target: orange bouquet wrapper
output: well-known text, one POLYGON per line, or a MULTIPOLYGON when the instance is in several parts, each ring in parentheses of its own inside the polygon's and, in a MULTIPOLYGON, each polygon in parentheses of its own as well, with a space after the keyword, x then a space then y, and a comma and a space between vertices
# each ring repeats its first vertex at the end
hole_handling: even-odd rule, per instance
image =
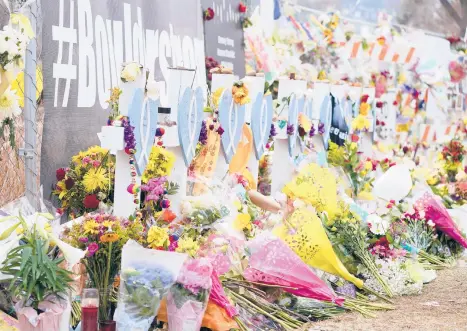
MULTIPOLYGON (((228 316, 224 309, 219 306, 213 302, 209 301, 206 309, 204 317, 202 322, 202 326, 210 329, 214 331, 228 331, 233 328, 239 328, 236 322, 228 316)), ((164 298, 161 302, 160 308, 157 317, 157 321, 168 322, 167 313, 167 308, 166 299, 164 298)))

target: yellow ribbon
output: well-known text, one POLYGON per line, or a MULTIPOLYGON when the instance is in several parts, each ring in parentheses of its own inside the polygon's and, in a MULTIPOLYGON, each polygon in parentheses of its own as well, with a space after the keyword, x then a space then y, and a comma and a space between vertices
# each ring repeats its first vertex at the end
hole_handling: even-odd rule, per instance
POLYGON ((250 126, 244 123, 242 130, 242 136, 235 153, 229 165, 229 174, 237 173, 241 174, 248 182, 250 187, 256 188, 256 181, 253 177, 251 173, 247 168, 248 161, 251 155, 253 148, 253 135, 250 126))

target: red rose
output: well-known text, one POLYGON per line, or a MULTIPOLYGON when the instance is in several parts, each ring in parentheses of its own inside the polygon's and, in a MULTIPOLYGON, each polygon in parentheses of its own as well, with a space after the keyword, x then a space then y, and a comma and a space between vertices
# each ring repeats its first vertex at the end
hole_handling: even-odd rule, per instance
POLYGON ((239 12, 244 13, 247 11, 247 6, 242 2, 240 2, 239 7, 239 12))
POLYGON ((65 178, 66 174, 66 170, 64 168, 60 168, 56 170, 56 179, 59 181, 63 180, 65 178))
POLYGON ((358 135, 352 134, 351 138, 352 142, 356 142, 355 143, 359 141, 359 139, 358 135))
POLYGON ((363 95, 361 98, 361 102, 363 103, 367 103, 369 98, 369 96, 367 95, 363 95))
POLYGON ((383 102, 382 101, 378 101, 376 104, 377 109, 378 108, 382 108, 383 106, 383 102))
POLYGON ((99 205, 99 201, 100 202, 95 194, 94 194, 86 196, 83 200, 83 204, 86 209, 97 209, 99 205))
POLYGON ((397 106, 398 105, 398 101, 396 99, 393 103, 394 106, 397 106))
POLYGON ((209 8, 205 10, 204 15, 204 19, 208 21, 213 19, 215 14, 213 9, 211 8, 209 8))

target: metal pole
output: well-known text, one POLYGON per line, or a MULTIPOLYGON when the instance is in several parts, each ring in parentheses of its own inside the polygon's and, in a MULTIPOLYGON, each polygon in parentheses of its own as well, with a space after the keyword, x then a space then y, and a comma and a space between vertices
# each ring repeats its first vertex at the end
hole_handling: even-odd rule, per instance
POLYGON ((39 202, 38 185, 36 176, 37 172, 36 134, 37 133, 36 114, 37 109, 36 90, 36 83, 37 43, 36 30, 38 7, 38 2, 34 2, 30 4, 30 20, 32 28, 34 32, 34 36, 30 41, 26 50, 24 78, 24 119, 25 141, 24 149, 20 151, 20 155, 24 156, 25 160, 26 197, 36 211, 39 209, 39 202))

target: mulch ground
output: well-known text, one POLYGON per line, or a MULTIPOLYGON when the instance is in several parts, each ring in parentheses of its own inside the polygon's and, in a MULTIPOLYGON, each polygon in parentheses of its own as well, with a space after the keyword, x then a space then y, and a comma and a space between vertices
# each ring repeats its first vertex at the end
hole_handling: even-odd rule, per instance
POLYGON ((438 271, 438 278, 431 283, 424 286, 422 294, 417 296, 408 296, 395 298, 397 309, 393 311, 379 312, 376 318, 369 319, 355 313, 349 313, 338 316, 330 320, 315 323, 309 331, 401 331, 405 330, 418 331, 467 331, 467 263, 461 260, 456 268, 438 271))

